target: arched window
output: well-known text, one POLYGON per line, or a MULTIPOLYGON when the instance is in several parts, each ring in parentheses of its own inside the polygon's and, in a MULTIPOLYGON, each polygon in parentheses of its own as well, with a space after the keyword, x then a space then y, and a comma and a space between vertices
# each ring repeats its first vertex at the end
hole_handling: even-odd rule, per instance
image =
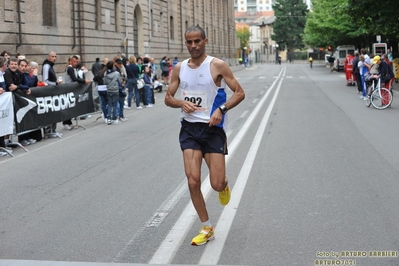
POLYGON ((101 0, 95 0, 95 7, 94 5, 95 11, 95 29, 97 30, 101 30, 102 19, 101 8, 101 0))

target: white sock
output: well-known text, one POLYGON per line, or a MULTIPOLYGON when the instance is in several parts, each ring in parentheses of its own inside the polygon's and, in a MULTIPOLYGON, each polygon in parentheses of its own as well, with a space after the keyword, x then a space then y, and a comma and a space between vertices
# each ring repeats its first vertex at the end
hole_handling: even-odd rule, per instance
POLYGON ((206 220, 208 221, 202 223, 202 226, 211 226, 210 220, 206 220))

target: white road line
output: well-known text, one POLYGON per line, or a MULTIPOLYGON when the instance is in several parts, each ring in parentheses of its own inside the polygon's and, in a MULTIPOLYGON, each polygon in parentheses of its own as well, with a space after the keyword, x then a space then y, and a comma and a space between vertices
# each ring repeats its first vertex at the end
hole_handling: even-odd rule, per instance
POLYGON ((281 87, 283 79, 281 79, 272 99, 266 111, 252 143, 242 168, 232 191, 232 197, 228 205, 226 205, 216 226, 216 240, 208 243, 198 265, 216 265, 218 262, 233 221, 237 211, 247 182, 261 142, 262 138, 265 133, 265 129, 281 87))
POLYGON ((239 118, 244 118, 247 114, 249 110, 245 110, 240 116, 239 118))
MULTIPOLYGON (((192 225, 197 217, 195 210, 191 202, 186 207, 175 224, 157 250, 148 264, 170 264, 192 225)), ((230 156, 234 154, 250 127, 258 113, 260 112, 261 108, 278 80, 277 78, 270 87, 270 88, 251 114, 232 142, 229 146, 229 155, 226 156, 226 165, 228 165, 230 156)), ((202 181, 202 192, 205 200, 209 197, 211 190, 209 175, 202 181)), ((285 69, 285 68, 280 71, 279 78, 285 69)))

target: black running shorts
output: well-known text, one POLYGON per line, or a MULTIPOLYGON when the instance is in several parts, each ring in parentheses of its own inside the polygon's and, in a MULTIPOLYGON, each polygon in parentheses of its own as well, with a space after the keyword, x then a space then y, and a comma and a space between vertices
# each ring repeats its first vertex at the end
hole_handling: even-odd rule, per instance
POLYGON ((162 71, 162 76, 165 77, 169 77, 169 71, 162 71))
POLYGON ((183 120, 182 125, 179 136, 180 145, 182 150, 188 149, 201 150, 203 154, 208 153, 220 153, 226 155, 228 154, 227 147, 227 138, 225 133, 223 129, 219 127, 215 126, 210 127, 207 123, 193 123, 183 120))

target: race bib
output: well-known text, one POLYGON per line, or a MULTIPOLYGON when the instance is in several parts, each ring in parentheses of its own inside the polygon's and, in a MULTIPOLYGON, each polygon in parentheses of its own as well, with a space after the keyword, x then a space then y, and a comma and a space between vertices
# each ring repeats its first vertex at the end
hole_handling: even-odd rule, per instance
POLYGON ((192 102, 193 103, 197 105, 195 113, 196 112, 203 112, 207 111, 208 107, 207 105, 208 101, 207 100, 207 96, 206 92, 190 91, 184 91, 182 92, 183 100, 192 102))

